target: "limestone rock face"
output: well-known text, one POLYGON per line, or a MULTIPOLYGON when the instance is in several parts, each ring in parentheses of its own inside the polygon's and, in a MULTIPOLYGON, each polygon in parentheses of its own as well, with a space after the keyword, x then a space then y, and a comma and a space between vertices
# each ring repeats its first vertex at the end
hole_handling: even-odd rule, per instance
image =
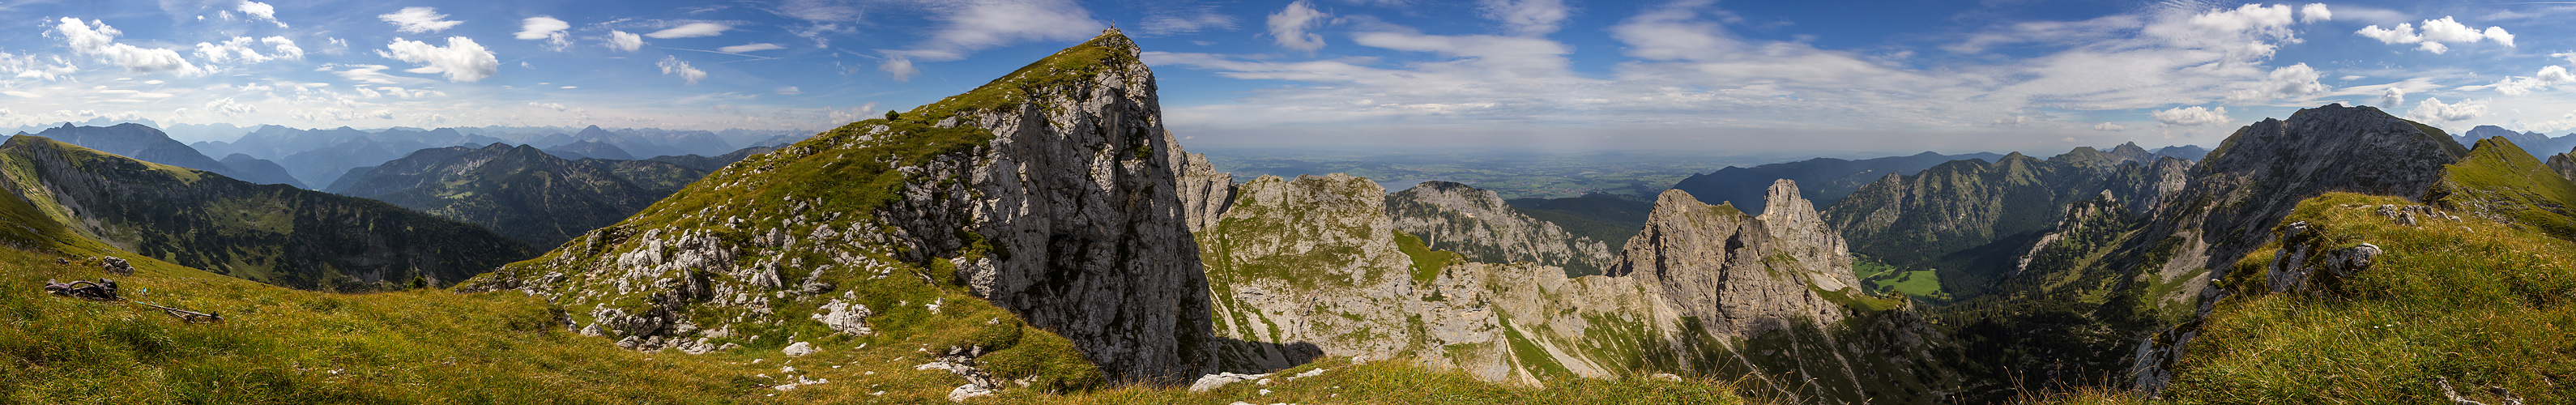
MULTIPOLYGON (((1320 356, 1414 359, 1431 366, 1459 370, 1490 380, 1528 383, 1572 377, 1605 378, 1656 372, 1755 377, 1760 386, 1808 403, 1932 403, 1955 385, 1929 350, 1948 344, 1938 331, 1908 310, 1861 310, 1824 298, 1827 293, 1903 307, 1859 292, 1839 240, 1812 209, 1781 209, 1760 218, 1701 203, 1679 190, 1666 194, 1646 232, 1628 242, 1632 258, 1655 257, 1610 276, 1566 277, 1564 268, 1529 260, 1488 261, 1426 245, 1429 239, 1490 248, 1503 257, 1542 257, 1565 244, 1525 243, 1550 228, 1514 215, 1492 193, 1457 184, 1429 183, 1390 197, 1373 181, 1339 174, 1285 179, 1266 176, 1241 185, 1221 220, 1198 234, 1214 300, 1221 370, 1242 373, 1270 372, 1320 356), (1439 237, 1418 238, 1408 226, 1439 237)), ((1785 181, 1768 196, 1774 207, 1811 206, 1785 181)))
MULTIPOLYGON (((1206 283, 1178 189, 1180 170, 1149 151, 1178 149, 1163 130, 1153 75, 1142 62, 1107 65, 1083 85, 1033 89, 1020 106, 958 117, 958 125, 984 128, 996 136, 979 156, 956 160, 953 168, 929 167, 929 178, 960 178, 964 189, 914 188, 900 208, 878 212, 887 223, 899 224, 929 253, 968 248, 956 231, 963 229, 984 236, 1000 253, 974 263, 959 263, 958 273, 978 295, 1077 342, 1087 357, 1119 377, 1193 378, 1206 363, 1196 357, 1208 334, 1206 283)), ((1140 52, 1124 36, 1104 36, 1102 47, 1133 61, 1140 52)))
POLYGON ((1234 205, 1224 212, 1225 224, 1200 237, 1207 245, 1204 256, 1217 299, 1217 311, 1224 314, 1215 323, 1221 335, 1241 340, 1279 343, 1283 345, 1238 348, 1243 354, 1226 360, 1234 367, 1285 367, 1318 355, 1384 355, 1402 352, 1414 340, 1405 316, 1417 312, 1422 297, 1415 290, 1412 262, 1395 242, 1393 225, 1385 213, 1382 187, 1374 182, 1344 174, 1303 176, 1293 181, 1267 175, 1239 186, 1234 205))
POLYGON ((1231 173, 1217 172, 1204 154, 1194 154, 1182 153, 1178 143, 1172 141, 1167 131, 1165 137, 1167 144, 1173 145, 1175 167, 1179 168, 1177 189, 1183 202, 1184 216, 1192 232, 1199 232, 1215 226, 1222 217, 1224 211, 1233 200, 1235 186, 1231 173))
MULTIPOLYGON (((1784 235, 1812 238, 1811 242, 1838 242, 1840 238, 1810 234, 1823 226, 1813 214, 1775 213, 1789 222, 1774 225, 1726 206, 1709 206, 1679 190, 1668 190, 1660 196, 1644 230, 1627 244, 1625 259, 1612 273, 1652 279, 1681 310, 1733 335, 1744 336, 1791 327, 1792 321, 1830 324, 1846 317, 1849 310, 1822 297, 1816 291, 1826 285, 1854 286, 1858 284, 1840 250, 1831 251, 1773 236, 1784 235), (1775 227, 1791 228, 1775 233, 1769 229, 1775 227)), ((1798 201, 1793 182, 1784 189, 1776 186, 1767 201, 1798 201)))
POLYGON ((1431 248, 1456 252, 1473 261, 1499 263, 1525 261, 1575 270, 1579 273, 1594 273, 1615 263, 1616 257, 1605 242, 1571 234, 1555 224, 1526 216, 1514 210, 1496 193, 1453 182, 1429 181, 1387 196, 1386 206, 1396 228, 1419 238, 1431 248))

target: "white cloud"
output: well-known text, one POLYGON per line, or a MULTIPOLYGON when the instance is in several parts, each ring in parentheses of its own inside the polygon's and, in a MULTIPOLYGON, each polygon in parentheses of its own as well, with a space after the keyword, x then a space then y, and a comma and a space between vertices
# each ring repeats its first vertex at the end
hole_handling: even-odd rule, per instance
POLYGON ((214 64, 230 63, 236 61, 247 63, 255 63, 264 62, 272 58, 261 54, 248 46, 255 40, 249 37, 236 37, 220 44, 202 42, 197 44, 196 56, 214 64))
POLYGON ((644 43, 641 37, 637 35, 621 31, 611 30, 609 38, 605 46, 613 50, 630 52, 638 50, 644 43))
POLYGON ((421 42, 396 38, 383 50, 376 51, 379 56, 419 64, 422 68, 407 70, 416 73, 442 73, 449 81, 462 82, 478 81, 496 75, 499 63, 495 55, 471 39, 462 36, 448 38, 448 45, 443 47, 421 42))
POLYGON ((278 36, 273 36, 255 40, 260 45, 265 45, 270 49, 270 53, 264 54, 253 48, 255 39, 248 37, 236 37, 221 43, 197 43, 196 55, 212 64, 222 64, 236 62, 247 64, 254 64, 276 59, 301 60, 305 53, 289 39, 278 36))
POLYGON ((2520 95, 2561 85, 2576 84, 2576 75, 2571 75, 2567 69, 2561 66, 2552 65, 2542 68, 2531 77, 2510 76, 2489 87, 2499 92, 2510 95, 2520 95))
POLYGON ((2406 91, 2398 87, 2392 86, 2386 89, 2382 92, 2377 100, 2378 105, 2391 107, 2404 105, 2406 91))
POLYGON ((2291 66, 2274 69, 2268 76, 2267 80, 2255 83, 2255 87, 2232 92, 2228 98, 2231 102, 2246 103, 2260 103, 2282 98, 2297 98, 2322 94, 2333 88, 2319 83, 2320 73, 2303 62, 2291 66))
POLYGON ((691 23, 646 34, 643 36, 660 39, 686 38, 716 36, 733 28, 728 25, 715 23, 700 22, 691 23))
POLYGON ((1288 5, 1280 12, 1270 15, 1267 21, 1270 33, 1278 45, 1284 48, 1313 52, 1326 46, 1322 36, 1309 32, 1313 29, 1321 27, 1330 16, 1313 8, 1308 0, 1298 0, 1288 5))
POLYGON ((689 64, 672 56, 667 56, 657 63, 663 74, 676 74, 685 79, 688 84, 693 85, 706 77, 707 73, 693 67, 689 64))
POLYGON ((785 87, 780 87, 774 91, 775 94, 786 95, 794 95, 805 93, 797 87, 793 86, 789 86, 785 87))
POLYGON ((23 98, 42 98, 45 96, 35 93, 23 91, 9 90, 11 91, 0 91, 0 93, 23 98))
POLYGON ((2318 21, 2323 21, 2332 20, 2333 16, 2332 12, 2327 5, 2320 3, 2313 3, 2303 6, 2299 11, 2299 18, 2301 23, 2310 23, 2318 21))
POLYGON ((751 44, 729 46, 718 48, 719 51, 730 53, 741 53, 768 50, 782 49, 785 47, 772 43, 755 43, 751 44))
POLYGON ((276 19, 274 6, 264 3, 245 0, 237 5, 236 10, 255 21, 264 20, 275 24, 281 28, 289 28, 288 25, 276 19))
POLYGON ((2105 122, 2093 126, 2092 129, 2096 131, 2122 131, 2126 129, 2124 126, 2113 123, 2105 122))
POLYGON ((1519 35, 1541 35, 1558 31, 1561 23, 1569 17, 1570 11, 1562 0, 1481 0, 1484 17, 1501 22, 1513 33, 1519 35))
POLYGON ((407 7, 395 13, 379 15, 379 19, 395 25, 400 33, 428 33, 446 30, 462 23, 462 21, 454 21, 444 20, 448 15, 436 13, 435 9, 431 7, 407 7))
POLYGON ((564 105, 559 103, 547 103, 529 102, 528 105, 534 107, 550 109, 556 111, 565 111, 569 108, 564 105))
POLYGON ((887 73, 894 79, 898 81, 908 81, 909 78, 917 74, 918 70, 908 58, 897 56, 886 58, 879 66, 879 70, 887 73))
POLYGON ((2209 109, 2198 106, 2190 106, 2158 111, 2151 113, 2152 117, 2162 124, 2169 126, 2200 126, 2225 124, 2231 122, 2224 107, 2209 109))
POLYGON ((2477 118, 2485 115, 2487 108, 2484 102, 2476 101, 2464 101, 2456 103, 2446 104, 2435 97, 2429 97, 2419 103, 2415 108, 2409 110, 2409 116, 2423 121, 2459 121, 2477 118))
POLYGON ((136 73, 168 72, 181 76, 200 76, 208 73, 184 59, 178 52, 167 49, 137 47, 113 41, 122 32, 96 19, 86 23, 77 18, 63 17, 54 28, 54 32, 64 38, 68 46, 77 54, 97 56, 136 73))
POLYGON ((514 38, 524 40, 547 40, 545 48, 554 51, 562 51, 570 47, 569 33, 565 31, 571 27, 567 22, 547 16, 540 16, 523 19, 522 30, 514 34, 514 38))
POLYGON ((326 37, 326 44, 321 52, 324 54, 336 55, 348 53, 349 45, 345 40, 337 38, 326 37))
POLYGON ((2370 25, 2354 33, 2388 44, 2418 44, 2417 49, 2436 54, 2445 54, 2450 47, 2445 43, 2472 43, 2491 40, 2507 47, 2513 47, 2515 36, 2502 28, 2492 26, 2480 31, 2458 22, 2452 17, 2447 16, 2439 19, 2423 20, 2420 33, 2414 24, 2399 23, 2392 29, 2383 29, 2378 25, 2370 25))
POLYGON ((303 59, 305 52, 290 39, 280 36, 272 36, 261 39, 262 44, 271 45, 272 51, 271 56, 281 59, 295 60, 299 60, 303 59))

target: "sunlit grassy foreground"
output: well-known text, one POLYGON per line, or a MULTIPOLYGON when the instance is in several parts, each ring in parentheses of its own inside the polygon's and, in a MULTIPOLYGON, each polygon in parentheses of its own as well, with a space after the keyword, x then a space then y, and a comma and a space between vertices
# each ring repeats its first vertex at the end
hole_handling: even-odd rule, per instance
MULTIPOLYGON (((2277 404, 2370 403, 2449 403, 2435 379, 2443 379, 2465 398, 2490 404, 2505 402, 2488 387, 2501 388, 2531 404, 2576 402, 2576 321, 2576 259, 2576 245, 2542 231, 2471 218, 2422 220, 2419 226, 2403 226, 2378 212, 2379 205, 2414 205, 2404 199, 2336 193, 2303 202, 2286 222, 2307 221, 2318 237, 2307 242, 2323 251, 2369 243, 2384 249, 2372 267, 2331 287, 2326 294, 2265 293, 2263 266, 2277 256, 2278 242, 2241 261, 2223 284, 2238 293, 2220 302, 2178 366, 2179 376, 2160 397, 2173 403, 2277 404)), ((2146 403, 2126 393, 2098 391, 2046 400, 2057 403, 2146 403)))
MULTIPOLYGON (((105 274, 84 255, 52 255, 0 248, 0 356, 0 403, 773 403, 947 403, 946 394, 965 380, 944 371, 913 369, 932 355, 904 345, 830 349, 804 357, 787 357, 774 350, 745 349, 694 356, 676 352, 642 353, 618 349, 605 339, 569 333, 540 300, 512 292, 465 295, 433 290, 356 295, 305 292, 252 283, 150 260, 135 260, 139 273, 125 278, 105 274), (223 322, 193 325, 132 302, 96 302, 48 295, 41 290, 44 280, 96 279, 116 278, 128 299, 223 314, 223 322), (781 392, 778 384, 827 380, 781 392)), ((1022 388, 972 403, 1139 403, 1224 404, 1240 401, 1263 403, 1742 403, 1728 386, 1703 381, 1681 382, 1646 379, 1565 381, 1534 387, 1482 382, 1462 373, 1426 369, 1398 359, 1350 365, 1348 359, 1332 359, 1291 371, 1328 368, 1322 375, 1264 386, 1248 382, 1201 394, 1183 388, 1132 386, 1058 395, 1022 388)))

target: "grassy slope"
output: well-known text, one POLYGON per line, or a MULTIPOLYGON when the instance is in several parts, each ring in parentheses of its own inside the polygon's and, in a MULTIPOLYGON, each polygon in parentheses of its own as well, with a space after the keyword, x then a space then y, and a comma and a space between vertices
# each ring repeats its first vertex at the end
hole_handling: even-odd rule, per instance
MULTIPOLYGON (((2336 249, 2366 242, 2385 250, 2368 272, 2342 282, 2333 296, 2319 298, 2293 294, 2241 294, 2224 302, 2207 321, 2169 395, 2187 402, 2285 403, 2350 402, 2429 402, 2442 398, 2427 380, 2441 376, 2462 387, 2501 385, 2536 403, 2565 403, 2576 399, 2552 387, 2576 374, 2576 311, 2576 271, 2576 245, 2534 230, 2483 221, 2428 221, 2421 228, 2396 225, 2370 208, 2345 205, 2407 204, 2401 199, 2332 193, 2303 203, 2289 221, 2309 221, 2321 248, 2336 249)), ((2274 258, 2270 249, 2240 261, 2226 283, 2230 287, 2260 285, 2262 264, 2274 258)))
MULTIPOLYGON (((2576 397, 2558 388, 2576 374, 2576 307, 2576 259, 2576 244, 2539 230, 2462 216, 2464 221, 2428 220, 2415 227, 2398 225, 2376 212, 2378 204, 2410 205, 2401 198, 2334 193, 2304 201, 2286 221, 2309 221, 2314 237, 2300 239, 2320 249, 2339 249, 2369 242, 2385 251, 2367 271, 2341 281, 2325 296, 2262 292, 2265 266, 2282 246, 2277 242, 2237 263, 2223 285, 2236 291, 2201 322, 2201 334, 2177 368, 2180 374, 2163 396, 2178 403, 2436 403, 2444 398, 2431 379, 2443 378, 2468 397, 2488 403, 2502 402, 2481 387, 2502 386, 2531 403, 2568 403, 2576 397)), ((2063 403, 2140 403, 2122 393, 2092 392, 2044 401, 2063 403)))
POLYGON ((463 279, 504 260, 529 256, 534 250, 522 243, 508 240, 474 225, 434 217, 377 201, 325 194, 276 185, 254 185, 190 169, 135 160, 40 137, 10 137, 5 154, 0 152, 0 174, 23 189, 14 191, 32 199, 9 203, 35 205, 24 215, 45 217, 57 225, 91 218, 102 235, 87 235, 85 231, 64 231, 123 242, 136 250, 120 257, 149 256, 168 261, 193 264, 234 277, 306 288, 348 291, 382 289, 423 273, 442 283, 463 279), (57 154, 81 176, 128 188, 86 202, 88 211, 76 216, 45 188, 35 156, 57 154), (368 283, 355 278, 362 273, 381 271, 381 283, 368 283), (370 231, 399 226, 404 232, 370 231))

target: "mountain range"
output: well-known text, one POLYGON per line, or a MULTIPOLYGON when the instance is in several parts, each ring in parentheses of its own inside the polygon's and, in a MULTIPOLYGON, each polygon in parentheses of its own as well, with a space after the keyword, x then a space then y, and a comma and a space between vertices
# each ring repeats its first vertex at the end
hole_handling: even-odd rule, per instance
MULTIPOLYGON (((2564 403, 2576 322, 2576 154, 2523 148, 2550 138, 2498 133, 2469 141, 2371 107, 2327 104, 2240 127, 2216 148, 2082 147, 2046 158, 2015 153, 1791 162, 1696 175, 1643 201, 1616 195, 1511 200, 1468 184, 1432 181, 1397 190, 1352 174, 1238 177, 1185 150, 1163 121, 1154 75, 1134 41, 1113 29, 956 96, 826 131, 780 147, 628 160, 560 157, 547 146, 691 145, 708 134, 582 129, 540 142, 428 147, 344 170, 328 189, 392 203, 244 181, 31 135, 0 143, 1 268, 0 356, 13 398, 204 398, 211 402, 1038 402, 1997 403, 2564 403), (152 303, 223 312, 211 326, 156 308, 45 296, 40 279, 113 276, 152 303)), ((149 126, 67 127, 60 134, 161 159, 194 159, 146 136, 149 126)), ((427 130, 323 131, 348 153, 421 141, 427 130)), ((282 170, 354 164, 302 150, 282 170)))

